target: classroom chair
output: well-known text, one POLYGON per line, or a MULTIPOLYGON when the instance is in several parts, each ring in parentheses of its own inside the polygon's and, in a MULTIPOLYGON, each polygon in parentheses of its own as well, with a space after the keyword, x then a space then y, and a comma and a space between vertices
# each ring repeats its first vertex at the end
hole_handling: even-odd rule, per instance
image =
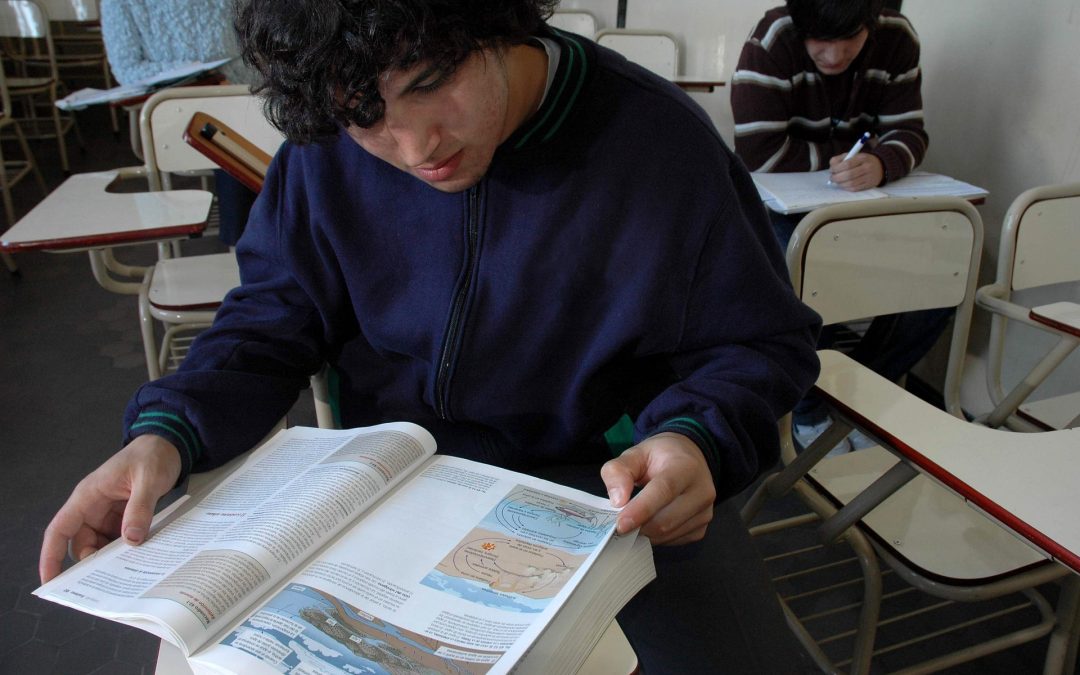
POLYGON ((1037 390, 1080 344, 1080 305, 1077 293, 1080 271, 1077 253, 1080 249, 1080 225, 1075 218, 1080 206, 1080 183, 1038 187, 1025 191, 1014 200, 1007 212, 1001 232, 996 279, 992 283, 977 289, 976 304, 990 313, 991 326, 987 357, 987 382, 994 409, 980 420, 993 427, 1005 426, 1020 431, 1042 431, 1080 426, 1080 386, 1069 393, 1030 400, 1037 390), (1006 389, 1003 372, 1007 356, 1014 359, 1016 343, 1038 344, 1037 339, 1048 336, 1056 340, 1019 381, 1006 389), (1041 296, 1038 304, 1021 300, 1034 294, 1041 296))
MULTIPOLYGON (((139 291, 139 313, 149 374, 152 380, 180 364, 195 336, 212 322, 214 314, 228 291, 239 285, 239 271, 233 253, 192 256, 174 256, 170 250, 143 276, 139 291), (163 326, 163 334, 157 338, 157 322, 163 326)), ((261 105, 246 85, 201 87, 179 87, 163 90, 150 97, 143 106, 140 118, 141 137, 149 184, 152 190, 170 189, 173 174, 197 174, 215 168, 215 162, 182 140, 195 113, 213 116, 222 125, 239 130, 269 158, 284 138, 264 117, 261 105)))
POLYGON ((587 38, 591 40, 595 38, 598 30, 598 22, 594 14, 588 11, 582 10, 556 9, 547 22, 552 27, 567 32, 576 34, 587 38))
POLYGON ((19 119, 33 126, 27 135, 32 138, 56 138, 62 169, 66 176, 70 171, 65 139, 66 133, 73 132, 80 148, 84 145, 73 114, 62 115, 55 105, 61 85, 56 54, 51 32, 49 16, 41 6, 32 0, 1 0, 0 5, 0 38, 6 38, 6 58, 12 61, 17 75, 7 78, 11 97, 25 103, 19 119), (47 108, 53 131, 46 131, 42 124, 47 119, 38 115, 39 108, 47 108))
MULTIPOLYGON (((52 37, 56 52, 57 65, 61 75, 68 72, 74 76, 100 78, 101 88, 108 89, 114 86, 100 28, 100 17, 99 0, 37 0, 45 11, 53 25, 52 37)), ((108 105, 111 125, 114 135, 119 135, 119 122, 116 108, 108 105)))
POLYGON ((679 50, 677 38, 669 32, 654 30, 608 29, 597 32, 595 39, 597 43, 620 53, 628 59, 669 80, 675 80, 679 70, 679 50))
MULTIPOLYGON (((182 135, 189 146, 253 191, 261 190, 271 156, 264 148, 272 150, 280 140, 280 134, 264 123, 248 118, 252 110, 245 106, 243 115, 238 121, 233 114, 223 114, 224 118, 243 123, 245 129, 262 143, 261 147, 223 121, 205 111, 233 113, 238 107, 216 97, 203 98, 180 96, 184 104, 154 118, 159 128, 169 128, 168 138, 174 137, 179 123, 190 114, 182 135)), ((220 255, 167 259, 159 262, 155 274, 158 284, 147 286, 145 301, 140 297, 140 309, 143 326, 151 325, 150 318, 157 319, 169 326, 168 330, 187 325, 196 333, 213 322, 213 315, 225 292, 239 284, 239 279, 232 276, 237 270, 234 260, 221 260, 220 255), (189 315, 171 315, 162 294, 179 292, 192 287, 181 279, 167 276, 171 272, 197 278, 205 274, 218 275, 207 287, 210 300, 203 308, 196 305, 207 298, 191 298, 187 304, 189 315)), ((328 429, 341 428, 337 400, 336 373, 326 364, 310 379, 317 426, 328 429)), ((182 337, 183 342, 172 341, 169 350, 159 349, 159 369, 175 368, 186 354, 191 341, 182 337), (170 362, 166 365, 160 358, 168 350, 170 362)), ((233 95, 234 88, 215 87, 204 91, 226 97, 233 95)), ((188 168, 200 162, 189 156, 188 168)), ((175 169, 180 165, 167 164, 175 169)), ((171 96, 166 100, 177 100, 171 96)))
MULTIPOLYGON (((967 435, 992 434, 994 443, 1014 443, 1015 434, 990 430, 965 421, 959 405, 959 386, 970 327, 982 239, 981 217, 967 201, 954 198, 886 199, 835 205, 811 211, 796 228, 786 255, 795 292, 830 325, 886 314, 944 307, 955 308, 944 388, 945 410, 936 409, 837 351, 821 351, 822 371, 815 388, 829 407, 834 424, 800 453, 792 440, 790 414, 779 423, 784 469, 765 478, 747 501, 741 513, 754 535, 798 543, 799 551, 777 554, 773 564, 793 565, 822 554, 824 548, 799 540, 808 525, 818 523, 818 540, 828 546, 839 539, 851 546, 861 574, 855 579, 829 579, 827 588, 806 588, 806 581, 829 576, 837 563, 829 561, 815 569, 786 570, 784 583, 799 586, 780 598, 789 625, 824 672, 869 673, 873 656, 897 648, 877 643, 884 586, 882 565, 908 584, 946 601, 982 600, 1019 592, 1028 597, 1037 617, 1033 623, 987 641, 923 661, 904 672, 933 672, 1057 631, 1047 672, 1060 672, 1074 624, 1075 606, 1064 607, 1059 618, 1034 587, 1069 575, 1069 569, 1054 562, 953 493, 899 460, 899 448, 939 442, 946 429, 964 442, 981 443, 967 435), (822 635, 817 620, 858 612, 851 658, 833 660, 825 652, 844 635, 822 635), (767 500, 793 493, 812 513, 759 524, 752 523, 767 500), (825 456, 854 427, 878 442, 878 446, 833 456, 825 456), (844 608, 822 606, 832 590, 862 587, 861 599, 844 608)), ((932 636, 911 637, 911 645, 932 636)))
MULTIPOLYGON (((4 156, 2 147, 0 147, 0 194, 2 194, 4 212, 7 220, 7 228, 15 225, 15 216, 11 188, 26 176, 33 173, 44 197, 47 193, 46 185, 18 121, 11 115, 11 102, 7 84, 7 80, 2 67, 0 67, 0 132, 10 127, 21 150, 23 159, 19 160, 8 159, 4 156)), ((0 256, 10 273, 15 273, 19 270, 9 253, 3 252, 0 256)))

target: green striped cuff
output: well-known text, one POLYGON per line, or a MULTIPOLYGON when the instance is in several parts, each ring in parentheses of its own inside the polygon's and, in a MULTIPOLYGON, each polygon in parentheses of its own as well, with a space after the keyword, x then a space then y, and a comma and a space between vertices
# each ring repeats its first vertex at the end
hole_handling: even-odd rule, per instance
POLYGON ((129 440, 135 437, 146 434, 154 434, 165 438, 175 445, 180 452, 182 465, 181 480, 191 472, 193 464, 203 455, 203 447, 193 427, 184 419, 177 414, 161 411, 142 411, 129 428, 128 433, 129 440))
POLYGON ((678 433, 688 437, 696 443, 702 451, 715 482, 719 476, 719 448, 715 438, 701 423, 691 417, 676 417, 668 420, 660 424, 653 433, 670 432, 678 433))

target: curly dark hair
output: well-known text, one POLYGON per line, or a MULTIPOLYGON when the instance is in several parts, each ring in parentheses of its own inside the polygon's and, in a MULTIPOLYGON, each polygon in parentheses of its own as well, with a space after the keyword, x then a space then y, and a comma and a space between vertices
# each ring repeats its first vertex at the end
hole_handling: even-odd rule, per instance
POLYGON ((786 4, 795 27, 803 37, 822 40, 844 39, 853 35, 863 28, 873 31, 884 4, 883 0, 787 0, 786 4))
POLYGON ((420 63, 429 63, 448 75, 475 50, 521 43, 536 31, 557 5, 559 0, 242 0, 238 6, 236 24, 244 60, 263 76, 256 92, 264 96, 268 119, 292 141, 304 144, 336 133, 341 125, 368 127, 380 121, 385 105, 378 91, 378 75, 392 69, 408 69, 420 63))

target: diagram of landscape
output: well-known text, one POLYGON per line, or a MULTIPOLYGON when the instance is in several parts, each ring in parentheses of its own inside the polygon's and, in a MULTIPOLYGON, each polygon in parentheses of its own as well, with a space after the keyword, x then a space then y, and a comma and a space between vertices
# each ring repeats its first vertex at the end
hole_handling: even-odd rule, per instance
POLYGON ((420 582, 424 585, 476 603, 509 611, 525 613, 540 613, 614 527, 616 515, 613 511, 592 508, 551 494, 518 485, 420 582))
MULTIPOLYGON (((293 583, 220 643, 252 654, 283 673, 334 675, 446 674, 477 675, 487 672, 500 653, 474 653, 475 658, 489 662, 471 662, 451 659, 439 654, 440 648, 449 648, 445 643, 402 629, 359 611, 335 597, 308 586, 293 583)), ((450 648, 460 656, 462 650, 450 648)))

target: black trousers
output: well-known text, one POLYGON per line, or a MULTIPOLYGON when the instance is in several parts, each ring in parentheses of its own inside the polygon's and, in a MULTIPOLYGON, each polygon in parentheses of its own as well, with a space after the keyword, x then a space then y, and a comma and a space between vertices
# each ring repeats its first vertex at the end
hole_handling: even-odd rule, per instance
MULTIPOLYGON (((653 549, 657 578, 647 586, 617 615, 617 620, 635 650, 644 675, 718 673, 768 675, 818 672, 787 626, 763 562, 732 501, 718 504, 704 540, 684 546, 658 546, 653 549)), ((531 473, 540 477, 600 495, 606 495, 597 464, 548 467, 531 473)))
POLYGON ((257 195, 237 180, 219 168, 215 173, 215 188, 218 196, 219 216, 219 239, 224 243, 232 246, 236 244, 246 225, 249 213, 257 195))

